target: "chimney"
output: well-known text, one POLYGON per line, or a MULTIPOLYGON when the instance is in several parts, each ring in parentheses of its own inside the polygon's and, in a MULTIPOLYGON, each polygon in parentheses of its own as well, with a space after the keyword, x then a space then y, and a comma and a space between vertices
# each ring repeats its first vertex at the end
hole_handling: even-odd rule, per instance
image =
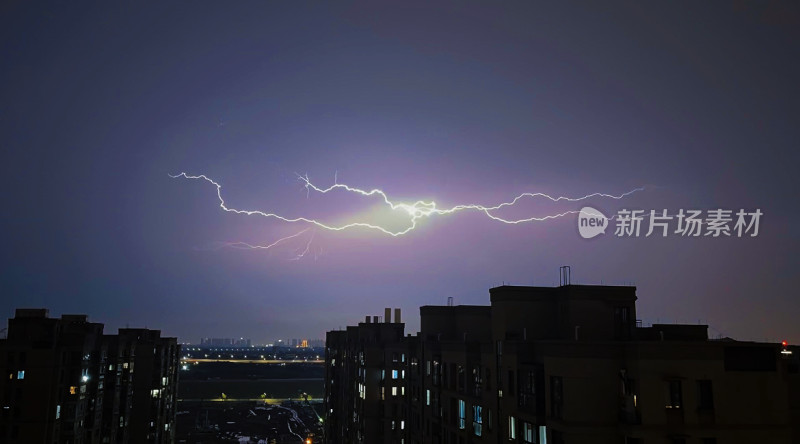
POLYGON ((384 322, 387 323, 391 323, 391 308, 385 308, 384 322))
POLYGON ((395 319, 394 322, 397 323, 401 323, 401 309, 399 308, 395 308, 394 311, 394 315, 395 319))
POLYGON ((371 316, 367 315, 365 319, 365 323, 368 324, 372 323, 371 322, 371 316))

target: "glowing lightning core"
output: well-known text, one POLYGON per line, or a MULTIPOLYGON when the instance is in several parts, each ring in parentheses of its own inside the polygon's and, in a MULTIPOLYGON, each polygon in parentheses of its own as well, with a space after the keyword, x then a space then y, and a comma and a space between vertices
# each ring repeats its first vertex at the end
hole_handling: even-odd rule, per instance
MULTIPOLYGON (((617 195, 602 193, 593 193, 580 197, 553 197, 544 193, 522 193, 510 201, 491 206, 487 206, 476 204, 464 204, 445 209, 439 209, 434 201, 427 202, 422 200, 409 204, 392 202, 386 193, 379 189, 365 190, 337 183, 326 188, 321 188, 313 184, 307 176, 297 176, 303 182, 307 192, 313 191, 323 194, 339 189, 364 196, 380 196, 384 203, 394 211, 399 211, 408 217, 408 227, 394 231, 382 226, 365 222, 354 222, 341 225, 331 225, 318 220, 304 217, 287 217, 274 213, 257 210, 245 210, 228 207, 222 195, 222 185, 204 175, 192 175, 182 172, 176 175, 169 175, 173 178, 201 179, 213 184, 216 188, 220 207, 225 211, 237 214, 256 215, 268 218, 273 218, 291 223, 300 222, 307 223, 326 230, 339 231, 360 227, 379 231, 390 236, 397 237, 405 234, 416 228, 419 219, 436 215, 446 215, 465 210, 471 210, 480 211, 493 220, 508 224, 517 224, 526 222, 543 221, 579 213, 576 209, 539 217, 530 217, 519 219, 507 219, 497 216, 493 212, 502 208, 512 206, 524 198, 540 197, 555 202, 565 201, 576 202, 596 197, 600 197, 618 200, 645 188, 639 188, 617 195)), ((245 248, 269 248, 282 241, 302 234, 305 230, 297 234, 280 239, 269 246, 255 246, 240 242, 235 244, 245 248)), ((301 257, 308 251, 306 247, 306 251, 299 255, 301 257)))

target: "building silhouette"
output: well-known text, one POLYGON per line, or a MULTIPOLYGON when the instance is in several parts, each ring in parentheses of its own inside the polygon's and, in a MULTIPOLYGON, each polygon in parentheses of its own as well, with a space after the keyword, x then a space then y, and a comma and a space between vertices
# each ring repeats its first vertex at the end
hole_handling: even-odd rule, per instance
POLYGON ((63 315, 59 318, 49 318, 47 309, 17 309, 14 318, 9 319, 7 338, 0 341, 0 399, 0 442, 7 443, 174 443, 175 406, 180 351, 176 339, 161 337, 159 330, 137 329, 120 329, 118 335, 103 335, 103 324, 88 322, 86 315, 63 315))
POLYGON ((796 349, 780 344, 708 339, 706 325, 654 325, 644 328, 636 320, 636 287, 565 285, 554 287, 503 286, 490 289, 491 306, 421 306, 421 332, 405 336, 398 309, 393 323, 388 308, 383 318, 368 316, 363 323, 327 333, 325 421, 326 443, 533 443, 546 444, 602 443, 627 444, 800 443, 800 376, 796 349))

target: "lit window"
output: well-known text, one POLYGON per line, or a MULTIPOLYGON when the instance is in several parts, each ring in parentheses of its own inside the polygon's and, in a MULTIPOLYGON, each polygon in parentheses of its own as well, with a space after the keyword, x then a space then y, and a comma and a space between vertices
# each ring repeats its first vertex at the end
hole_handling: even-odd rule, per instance
POLYGON ((482 436, 483 418, 483 413, 482 406, 476 405, 473 408, 473 431, 475 436, 482 436))
POLYGON ((534 427, 531 423, 523 422, 523 434, 522 439, 524 443, 535 443, 534 439, 535 435, 534 431, 534 427))
POLYGON ((56 414, 55 419, 59 419, 60 417, 60 413, 61 409, 60 405, 57 405, 56 410, 56 414))
POLYGON ((17 372, 17 379, 22 380, 25 378, 25 371, 23 370, 21 370, 17 372))
POLYGON ((508 419, 508 435, 509 439, 516 439, 516 418, 513 416, 509 416, 508 419))
POLYGON ((459 425, 459 429, 465 429, 466 416, 466 412, 465 401, 463 400, 458 400, 458 413, 459 425))
POLYGON ((398 379, 398 370, 392 370, 392 379, 398 379))
POLYGON ((397 387, 392 387, 392 396, 397 396, 397 387))
POLYGON ((430 406, 430 389, 426 389, 426 405, 429 406, 430 406))
POLYGON ((666 408, 674 409, 678 409, 682 408, 682 385, 680 380, 671 380, 665 382, 666 398, 666 408))
POLYGON ((70 395, 73 395, 77 394, 77 386, 70 386, 69 391, 70 395))

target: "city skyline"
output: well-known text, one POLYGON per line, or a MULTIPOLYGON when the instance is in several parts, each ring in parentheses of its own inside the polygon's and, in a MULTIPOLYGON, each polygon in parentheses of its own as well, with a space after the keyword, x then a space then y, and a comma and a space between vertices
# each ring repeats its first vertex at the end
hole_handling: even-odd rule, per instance
POLYGON ((800 238, 795 230, 799 124, 800 33, 797 6, 781 4, 594 4, 444 5, 354 3, 347 6, 286 4, 103 5, 95 8, 17 3, 4 6, 0 19, 0 84, 3 198, 0 317, 11 318, 17 308, 48 308, 52 314, 84 313, 111 329, 152 326, 183 343, 210 336, 251 338, 256 343, 277 338, 318 338, 392 306, 403 309, 406 332, 420 331, 417 307, 428 305, 486 305, 489 289, 504 284, 558 286, 560 266, 571 265, 573 284, 634 284, 642 300, 636 311, 645 323, 709 324, 709 337, 800 342, 797 259, 800 238), (679 234, 677 215, 695 210, 708 222, 716 210, 729 211, 731 234, 718 236, 679 234), (608 219, 608 231, 590 239, 579 232, 578 214, 585 206, 608 219), (641 209, 646 218, 640 235, 614 235, 621 213, 641 209), (647 235, 652 210, 672 215, 669 236, 647 235), (326 229, 356 223, 378 224, 395 234, 422 213, 414 229, 398 237, 364 226, 338 230, 326 229), (596 193, 608 195, 572 201, 529 195, 513 205, 487 211, 527 192, 578 198, 596 193), (328 187, 345 184, 355 190, 381 190, 400 211, 395 213, 379 195, 328 187), (738 211, 759 225, 737 236, 738 211), (286 220, 225 211, 229 209, 277 213, 286 220), (501 222, 550 215, 553 219, 512 224, 501 222), (472 209, 448 215, 437 211, 464 205, 472 209), (174 175, 207 175, 215 184, 174 175))

